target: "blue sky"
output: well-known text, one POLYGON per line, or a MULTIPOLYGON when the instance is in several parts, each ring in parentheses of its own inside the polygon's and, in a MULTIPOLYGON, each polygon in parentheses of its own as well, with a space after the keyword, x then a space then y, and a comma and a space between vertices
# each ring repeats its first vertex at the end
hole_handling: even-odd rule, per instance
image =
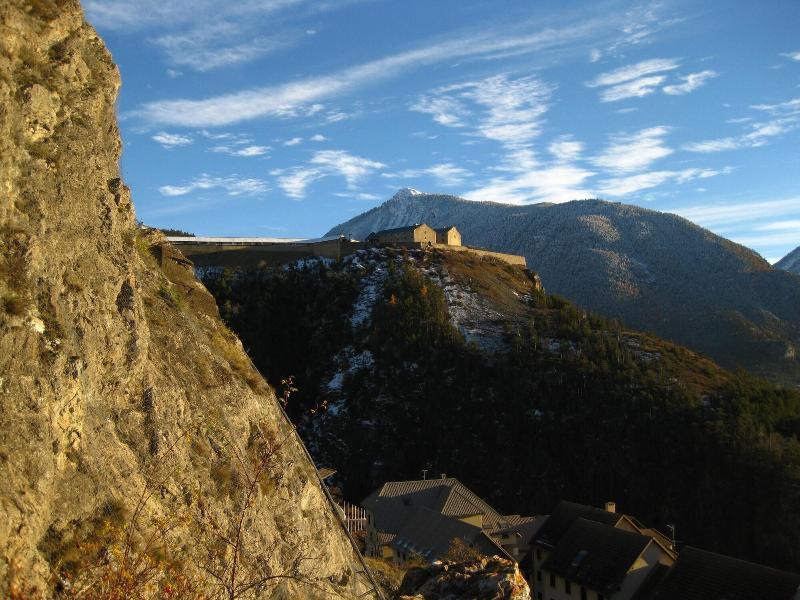
POLYGON ((519 204, 598 197, 681 214, 722 235, 749 246, 773 262, 800 243, 800 2, 735 0, 631 2, 463 0, 84 0, 84 7, 120 65, 123 81, 119 104, 124 146, 122 166, 141 219, 151 225, 186 229, 198 234, 311 237, 380 203, 402 187, 519 204))

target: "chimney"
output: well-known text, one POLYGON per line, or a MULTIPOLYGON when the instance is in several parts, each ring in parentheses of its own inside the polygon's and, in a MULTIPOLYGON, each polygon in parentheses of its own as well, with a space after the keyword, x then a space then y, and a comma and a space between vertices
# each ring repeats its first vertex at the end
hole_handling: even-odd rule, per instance
POLYGON ((605 511, 609 512, 610 513, 615 513, 616 511, 616 503, 612 501, 609 501, 605 503, 605 511))
POLYGON ((441 479, 446 479, 447 477, 448 476, 444 473, 441 474, 441 479))

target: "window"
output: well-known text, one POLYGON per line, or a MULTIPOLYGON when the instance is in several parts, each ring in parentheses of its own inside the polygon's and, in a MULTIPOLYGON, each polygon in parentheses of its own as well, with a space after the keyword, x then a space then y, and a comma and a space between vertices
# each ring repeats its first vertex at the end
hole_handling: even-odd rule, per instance
POLYGON ((570 594, 571 594, 571 583, 567 580, 565 579, 564 583, 565 585, 565 593, 570 594))
POLYGON ((550 585, 551 587, 555 587, 556 585, 556 577, 555 575, 551 573, 550 576, 550 585))
POLYGON ((542 580, 542 572, 541 570, 537 570, 537 581, 541 582, 542 580))
POLYGON ((585 587, 581 586, 580 591, 580 600, 587 600, 587 591, 585 587))

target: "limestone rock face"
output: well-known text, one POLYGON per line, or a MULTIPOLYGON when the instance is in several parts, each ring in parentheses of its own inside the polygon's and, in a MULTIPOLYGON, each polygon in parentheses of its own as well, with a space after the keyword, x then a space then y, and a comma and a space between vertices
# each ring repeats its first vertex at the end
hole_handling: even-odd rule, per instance
POLYGON ((492 557, 464 563, 438 562, 426 567, 412 569, 408 571, 398 592, 398 597, 402 600, 432 600, 436 599, 461 600, 473 599, 488 600, 530 600, 531 596, 528 585, 514 562, 496 557, 492 557))
POLYGON ((157 233, 137 228, 128 188, 121 181, 118 166, 121 144, 114 110, 121 77, 96 32, 85 22, 77 0, 5 0, 0 3, 0 483, 0 596, 7 597, 12 586, 47 596, 77 592, 96 598, 111 589, 125 592, 118 597, 161 597, 173 592, 218 597, 234 589, 238 597, 354 597, 370 588, 358 558, 326 499, 315 470, 271 390, 250 363, 239 342, 220 322, 214 300, 193 277, 190 264, 157 233))

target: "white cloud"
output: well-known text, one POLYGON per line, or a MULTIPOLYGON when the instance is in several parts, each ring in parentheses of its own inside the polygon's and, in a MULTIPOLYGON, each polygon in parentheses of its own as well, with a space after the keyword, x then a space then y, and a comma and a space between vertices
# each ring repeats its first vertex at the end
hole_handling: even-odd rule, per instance
POLYGON ((583 143, 575 140, 570 135, 564 135, 551 142, 548 148, 549 152, 553 155, 556 160, 560 162, 570 162, 579 158, 583 148, 583 143))
POLYGON ((308 139, 313 142, 323 142, 329 140, 324 135, 320 134, 315 134, 308 139))
POLYGON ((784 230, 794 230, 800 240, 800 220, 795 219, 793 220, 786 220, 778 221, 762 225, 756 227, 757 230, 761 231, 784 230))
POLYGON ((267 54, 288 47, 296 41, 297 36, 292 37, 285 35, 270 37, 257 36, 253 37, 245 36, 243 25, 224 21, 218 21, 211 23, 205 23, 181 32, 162 35, 152 39, 153 43, 162 50, 173 65, 184 66, 200 72, 204 72, 223 67, 249 62, 267 54), (240 41, 244 36, 247 41, 240 41))
POLYGON ((660 85, 665 81, 666 77, 658 75, 656 76, 644 77, 623 83, 606 89, 600 92, 600 97, 602 102, 612 102, 630 98, 637 98, 646 96, 652 94, 656 89, 660 85))
POLYGON ((327 170, 337 173, 345 178, 348 186, 353 187, 361 180, 376 170, 387 167, 383 163, 353 155, 343 150, 326 150, 316 152, 310 162, 327 170))
POLYGON ((448 187, 459 185, 472 174, 467 170, 450 163, 443 163, 434 165, 430 167, 418 169, 408 169, 395 173, 383 173, 381 177, 388 178, 393 178, 410 179, 428 176, 435 178, 440 185, 448 187))
POLYGON ((193 139, 189 136, 178 134, 172 134, 164 132, 160 132, 151 138, 165 148, 169 149, 193 143, 193 139))
POLYGON ((780 200, 760 201, 752 201, 735 204, 727 203, 715 205, 706 205, 674 209, 669 211, 685 217, 690 220, 707 227, 715 227, 729 225, 741 222, 751 223, 756 220, 788 216, 793 217, 800 213, 800 197, 794 197, 780 200))
POLYGON ((589 60, 591 63, 595 63, 602 59, 602 51, 598 49, 592 49, 589 56, 589 60))
POLYGON ((283 142, 284 147, 285 146, 293 146, 298 145, 303 142, 303 138, 301 137, 294 137, 290 139, 283 142))
POLYGON ((784 117, 800 115, 800 97, 787 101, 774 104, 766 104, 752 105, 751 108, 777 116, 784 117))
POLYGON ((371 84, 395 76, 406 71, 460 58, 481 57, 500 50, 521 49, 532 51, 567 47, 572 43, 594 33, 608 23, 589 21, 561 28, 548 28, 528 34, 514 36, 485 33, 477 35, 456 37, 439 43, 427 44, 421 47, 357 65, 326 75, 265 87, 260 87, 198 100, 184 99, 154 101, 146 103, 132 113, 148 122, 197 127, 220 126, 266 116, 279 117, 293 116, 307 109, 308 105, 330 97, 346 93, 357 87, 371 84))
POLYGON ((781 53, 781 56, 788 58, 795 61, 800 61, 800 51, 795 51, 797 52, 781 53))
POLYGON ((641 190, 653 188, 670 181, 680 184, 696 179, 701 179, 716 176, 727 171, 720 170, 690 168, 678 171, 668 170, 648 172, 627 176, 611 178, 600 182, 598 190, 602 196, 611 197, 619 197, 628 195, 641 190))
POLYGON ((425 97, 421 98, 409 108, 414 111, 433 115, 434 121, 442 125, 452 127, 459 127, 463 126, 462 120, 469 115, 469 111, 456 99, 448 96, 443 96, 439 97, 425 97))
POLYGON ((526 144, 539 135, 542 117, 548 108, 548 102, 554 87, 533 76, 511 79, 505 74, 470 81, 438 89, 412 106, 412 110, 434 114, 434 120, 443 125, 457 127, 464 126, 463 117, 478 114, 471 120, 470 125, 475 128, 475 134, 508 146, 518 146, 526 144))
POLYGON ((325 176, 325 174, 319 169, 299 167, 287 170, 277 170, 270 173, 276 175, 279 186, 287 196, 299 199, 305 197, 307 187, 313 182, 325 176))
POLYGON ((316 151, 307 166, 273 170, 270 174, 277 177, 278 186, 290 197, 299 199, 305 197, 307 189, 311 183, 325 177, 337 175, 344 177, 349 188, 353 189, 359 182, 379 169, 386 168, 385 164, 351 154, 343 150, 316 151))
POLYGON ((593 193, 585 187, 585 181, 595 174, 580 167, 569 165, 556 165, 521 173, 514 177, 492 179, 483 186, 464 195, 470 200, 502 202, 512 204, 527 204, 535 202, 548 202, 559 203, 577 199, 592 197, 593 193))
POLYGON ((768 144, 771 138, 777 137, 794 130, 800 126, 800 120, 794 117, 788 117, 771 121, 749 124, 750 131, 739 136, 722 138, 685 144, 682 149, 693 152, 707 153, 745 148, 755 148, 768 144))
POLYGON ((628 173, 646 168, 652 163, 673 153, 673 150, 664 145, 663 139, 669 131, 668 127, 658 126, 643 129, 633 134, 620 134, 612 137, 612 143, 600 154, 594 157, 591 161, 594 165, 615 173, 628 173))
POLYGON ((676 69, 680 64, 673 59, 651 59, 630 65, 624 66, 612 71, 601 74, 591 81, 586 84, 589 87, 603 87, 617 85, 629 81, 639 79, 647 75, 676 69))
POLYGON ((266 154, 270 151, 270 146, 264 146, 252 145, 241 147, 233 147, 226 145, 220 145, 209 148, 210 152, 223 153, 234 156, 249 157, 261 156, 266 154))
POLYGON ((702 86, 709 80, 719 75, 714 70, 705 70, 700 72, 687 75, 680 78, 683 83, 668 85, 663 88, 664 93, 671 95, 681 95, 689 93, 702 86))
POLYGON ((255 178, 243 178, 236 175, 225 177, 213 177, 203 174, 187 184, 178 186, 174 185, 165 185, 158 188, 161 195, 172 197, 185 195, 200 190, 222 189, 228 196, 250 195, 259 194, 267 191, 268 187, 265 181, 255 178))

